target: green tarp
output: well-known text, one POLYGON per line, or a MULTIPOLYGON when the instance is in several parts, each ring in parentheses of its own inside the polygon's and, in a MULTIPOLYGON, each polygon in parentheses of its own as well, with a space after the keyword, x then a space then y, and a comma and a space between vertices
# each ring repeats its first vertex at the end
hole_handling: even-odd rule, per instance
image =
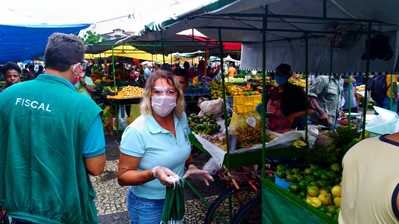
POLYGON ((336 224, 337 222, 331 218, 325 215, 316 209, 307 205, 306 203, 299 198, 297 198, 289 192, 278 187, 269 179, 264 179, 262 182, 262 224, 336 224))

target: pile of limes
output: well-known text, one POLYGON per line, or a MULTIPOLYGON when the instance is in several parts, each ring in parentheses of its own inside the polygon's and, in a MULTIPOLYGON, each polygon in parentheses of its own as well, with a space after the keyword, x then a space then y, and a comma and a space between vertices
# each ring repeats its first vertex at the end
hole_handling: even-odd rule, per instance
POLYGON ((342 167, 338 164, 332 164, 329 168, 324 168, 314 165, 310 165, 304 169, 294 168, 289 169, 282 165, 278 165, 275 173, 279 178, 283 178, 290 183, 288 190, 307 202, 310 205, 316 208, 330 216, 337 217, 341 202, 341 189, 340 185, 341 179, 341 173, 342 167))

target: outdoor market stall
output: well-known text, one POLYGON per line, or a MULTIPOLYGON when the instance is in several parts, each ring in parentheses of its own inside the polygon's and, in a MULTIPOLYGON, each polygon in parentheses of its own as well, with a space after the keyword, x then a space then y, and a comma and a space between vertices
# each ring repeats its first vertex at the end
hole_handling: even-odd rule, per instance
MULTIPOLYGON (((309 1, 301 2, 303 8, 291 7, 292 2, 284 1, 251 1, 250 3, 241 1, 218 1, 208 6, 186 14, 179 18, 166 21, 162 25, 162 35, 175 34, 182 29, 195 28, 206 34, 219 40, 221 58, 223 58, 223 41, 236 41, 251 42, 256 44, 262 58, 258 61, 262 69, 262 86, 264 91, 266 84, 266 70, 271 69, 278 63, 285 61, 282 57, 272 58, 267 56, 278 50, 279 43, 293 44, 294 52, 289 51, 279 56, 291 55, 289 62, 295 61, 294 66, 295 71, 303 71, 305 80, 309 77, 310 72, 335 72, 335 68, 340 73, 342 68, 334 63, 335 56, 353 62, 361 58, 362 53, 366 55, 364 63, 359 63, 355 70, 346 67, 344 72, 352 72, 365 71, 364 83, 366 89, 363 102, 363 121, 360 134, 356 132, 357 139, 353 139, 353 129, 350 125, 338 132, 337 142, 332 145, 342 150, 336 156, 340 159, 339 155, 362 137, 366 137, 365 127, 366 121, 365 117, 368 105, 367 88, 371 65, 370 57, 371 45, 367 44, 365 48, 358 48, 354 53, 345 55, 345 49, 337 49, 333 47, 332 41, 325 41, 332 35, 342 35, 339 30, 330 28, 329 23, 339 23, 346 27, 348 33, 354 32, 360 34, 359 44, 367 39, 369 43, 372 35, 376 33, 376 27, 381 27, 382 31, 393 31, 398 28, 387 23, 389 19, 381 18, 384 22, 368 19, 358 19, 348 16, 348 11, 355 11, 341 7, 340 1, 309 1), (318 50, 309 49, 330 49, 327 66, 325 61, 318 59, 326 57, 317 57, 318 50), (308 15, 322 15, 320 16, 306 16, 308 15)), ((222 73, 222 86, 223 106, 226 152, 218 161, 229 167, 239 164, 249 158, 254 158, 250 163, 262 163, 262 194, 263 198, 262 209, 264 223, 274 222, 283 223, 335 223, 337 220, 326 215, 334 216, 336 209, 325 208, 323 203, 318 199, 307 200, 306 203, 298 197, 274 185, 265 174, 265 159, 273 157, 274 149, 268 147, 266 126, 267 122, 266 115, 262 112, 260 129, 261 135, 261 149, 256 151, 257 155, 241 154, 236 160, 231 152, 226 101, 226 81, 222 73), (321 207, 330 210, 315 209, 321 207)), ((298 158, 307 154, 309 147, 305 147, 304 151, 294 156, 295 149, 286 154, 279 153, 287 158, 298 158)), ((377 63, 373 69, 382 68, 381 64, 386 68, 393 69, 396 60, 394 58, 386 63, 377 63)), ((329 171, 316 168, 305 173, 311 174, 315 170, 319 173, 331 172, 329 180, 335 176, 332 172, 338 167, 332 166, 329 171)), ((194 139, 194 145, 209 151, 212 146, 200 138, 196 138, 203 144, 198 145, 194 139)), ((305 143, 309 146, 309 127, 307 126, 303 136, 305 143)), ((308 193, 307 197, 321 196, 320 192, 308 193)), ((322 197, 331 193, 339 199, 337 191, 323 193, 322 197)), ((308 93, 309 82, 305 81, 305 88, 308 93)), ((295 170, 295 174, 303 175, 300 170, 295 170)), ((215 122, 208 119, 207 122, 214 126, 215 122)), ((333 180, 331 184, 338 184, 340 180, 333 180)), ((265 103, 265 95, 263 91, 261 98, 265 103)), ((280 171, 287 168, 277 166, 280 171)), ((328 202, 328 207, 332 203, 330 198, 328 202)), ((241 62, 245 60, 242 53, 241 62)), ((386 11, 384 17, 390 14, 386 11)), ((238 216, 243 214, 237 212, 238 216)), ((339 205, 338 201, 335 205, 339 205)))

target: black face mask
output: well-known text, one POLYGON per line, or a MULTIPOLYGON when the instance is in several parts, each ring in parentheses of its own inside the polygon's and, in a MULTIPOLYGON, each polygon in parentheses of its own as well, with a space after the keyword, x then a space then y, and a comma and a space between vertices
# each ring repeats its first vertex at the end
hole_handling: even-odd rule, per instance
POLYGON ((289 77, 285 75, 277 73, 275 76, 275 80, 278 85, 280 86, 286 84, 288 81, 289 77))

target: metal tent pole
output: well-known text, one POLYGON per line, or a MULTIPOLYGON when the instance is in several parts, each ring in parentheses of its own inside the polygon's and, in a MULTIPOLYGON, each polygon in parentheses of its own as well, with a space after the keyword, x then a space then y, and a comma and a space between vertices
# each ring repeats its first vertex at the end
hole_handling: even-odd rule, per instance
POLYGON ((368 106, 368 90, 367 92, 369 82, 370 64, 370 42, 371 36, 372 22, 369 22, 368 24, 367 35, 367 41, 366 52, 367 58, 366 65, 365 84, 365 94, 363 102, 363 116, 362 133, 362 137, 364 140, 365 136, 366 117, 368 106))
POLYGON ((162 50, 163 64, 165 64, 165 55, 164 40, 164 33, 162 29, 161 32, 161 46, 162 50))
MULTIPOLYGON (((309 88, 308 84, 309 70, 309 42, 308 33, 305 33, 305 78, 306 82, 305 86, 306 96, 308 96, 308 92, 309 88)), ((305 121, 306 119, 305 126, 305 141, 307 145, 309 145, 308 138, 308 107, 309 103, 308 101, 308 97, 305 97, 305 109, 306 107, 305 114, 305 121)))
MULTIPOLYGON (((261 162, 262 160, 261 169, 261 178, 265 177, 266 155, 266 132, 267 124, 266 111, 267 105, 266 107, 267 102, 266 97, 266 65, 267 67, 266 60, 267 59, 266 52, 266 36, 268 12, 268 7, 269 6, 265 5, 265 12, 263 17, 263 21, 262 42, 262 103, 263 107, 261 110, 261 126, 262 124, 261 131, 262 151, 262 155, 261 162)), ((264 209, 264 203, 261 203, 261 210, 266 209, 265 207, 264 209)), ((262 190, 263 192, 263 188, 261 188, 262 190)), ((263 200, 262 198, 261 201, 263 200)))
POLYGON ((333 55, 334 51, 333 47, 333 43, 334 42, 330 41, 330 50, 329 48, 330 52, 329 51, 330 55, 329 53, 330 59, 330 67, 329 72, 332 73, 333 71, 333 55))
POLYGON ((265 176, 266 148, 266 128, 267 126, 266 111, 265 111, 267 107, 266 104, 266 58, 267 60, 266 53, 266 34, 267 24, 268 6, 265 6, 265 13, 263 17, 263 21, 262 42, 262 100, 263 106, 261 116, 261 122, 262 126, 261 129, 262 151, 262 163, 261 176, 263 177, 265 176))
MULTIPOLYGON (((229 135, 227 118, 228 112, 227 114, 227 109, 225 81, 223 62, 224 48, 223 49, 222 34, 222 30, 218 28, 218 36, 220 52, 221 73, 222 81, 222 85, 223 103, 223 108, 224 120, 226 136, 227 154, 228 156, 230 152, 230 146, 229 135)), ((229 221, 231 222, 233 214, 232 213, 233 208, 232 201, 232 197, 230 196, 228 201, 229 203, 229 221)), ((225 162, 227 163, 227 167, 231 167, 229 165, 229 159, 225 162)))
POLYGON ((349 75, 348 92, 348 109, 349 107, 348 116, 349 114, 348 125, 351 130, 351 112, 352 104, 351 100, 353 99, 352 94, 353 89, 352 82, 352 76, 350 73, 349 75))
POLYGON ((116 83, 115 70, 115 58, 114 51, 114 47, 112 47, 112 73, 113 77, 114 87, 116 87, 116 83))

